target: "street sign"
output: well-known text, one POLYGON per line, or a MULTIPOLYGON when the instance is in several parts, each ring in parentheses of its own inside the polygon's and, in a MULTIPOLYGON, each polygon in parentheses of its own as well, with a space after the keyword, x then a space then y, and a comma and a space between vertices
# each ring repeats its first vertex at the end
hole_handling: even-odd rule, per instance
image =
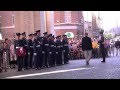
POLYGON ((66 32, 65 35, 67 35, 67 38, 74 38, 74 34, 71 32, 66 32))

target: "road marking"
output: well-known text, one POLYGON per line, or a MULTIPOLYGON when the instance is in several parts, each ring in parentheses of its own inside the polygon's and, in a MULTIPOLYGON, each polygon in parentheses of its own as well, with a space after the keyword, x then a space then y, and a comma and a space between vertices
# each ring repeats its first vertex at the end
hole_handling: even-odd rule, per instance
POLYGON ((48 72, 38 73, 31 74, 21 75, 16 76, 6 77, 6 79, 9 79, 20 78, 24 77, 37 76, 49 74, 52 74, 66 72, 74 71, 81 70, 94 68, 92 67, 90 68, 79 68, 66 70, 60 70, 48 72))

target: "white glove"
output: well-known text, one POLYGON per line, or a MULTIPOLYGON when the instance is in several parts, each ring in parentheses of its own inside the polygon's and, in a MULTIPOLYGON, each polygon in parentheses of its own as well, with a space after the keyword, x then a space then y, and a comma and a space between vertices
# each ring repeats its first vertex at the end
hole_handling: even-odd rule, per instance
POLYGON ((28 55, 30 55, 30 52, 28 52, 28 55))
POLYGON ((58 54, 58 52, 55 53, 58 54))
POLYGON ((35 57, 37 54, 38 53, 34 53, 35 57))
POLYGON ((42 51, 43 54, 46 52, 42 51))
POLYGON ((52 54, 52 52, 49 52, 49 54, 52 54))

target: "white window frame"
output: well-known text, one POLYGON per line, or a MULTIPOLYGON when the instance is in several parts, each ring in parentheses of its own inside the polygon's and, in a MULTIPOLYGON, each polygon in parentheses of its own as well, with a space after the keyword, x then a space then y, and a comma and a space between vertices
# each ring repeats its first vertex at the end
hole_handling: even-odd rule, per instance
POLYGON ((65 23, 71 23, 71 11, 64 11, 65 21, 65 23))
POLYGON ((15 15, 12 15, 12 25, 15 25, 15 15))

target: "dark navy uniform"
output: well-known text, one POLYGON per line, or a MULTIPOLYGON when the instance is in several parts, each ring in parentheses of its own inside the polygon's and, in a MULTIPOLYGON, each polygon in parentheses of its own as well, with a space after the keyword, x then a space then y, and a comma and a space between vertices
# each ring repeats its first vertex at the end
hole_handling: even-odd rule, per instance
MULTIPOLYGON (((34 53, 33 48, 33 43, 32 39, 29 39, 28 42, 28 65, 31 69, 33 65, 32 66, 33 62, 33 51, 34 53)), ((32 34, 28 35, 30 36, 34 35, 32 34)))
POLYGON ((64 58, 64 64, 67 64, 69 60, 68 56, 69 52, 68 41, 65 34, 64 36, 63 34, 64 39, 62 41, 63 46, 64 58))
POLYGON ((100 44, 100 49, 103 59, 101 62, 105 62, 106 55, 105 51, 106 53, 104 42, 103 30, 102 32, 101 30, 100 34, 101 34, 99 38, 101 39, 97 42, 100 44))
POLYGON ((33 43, 34 55, 34 67, 35 69, 39 69, 39 61, 38 57, 39 51, 40 46, 38 41, 37 40, 37 34, 35 32, 34 37, 33 43))
POLYGON ((42 37, 38 36, 37 37, 37 41, 39 46, 38 47, 38 53, 37 51, 38 55, 39 56, 37 56, 39 60, 39 65, 38 63, 39 68, 42 68, 43 61, 42 48, 42 37))
MULTIPOLYGON (((20 48, 23 48, 24 45, 21 39, 17 40, 15 40, 15 52, 17 56, 17 61, 18 71, 22 71, 23 65, 23 60, 24 56, 20 56, 19 53, 17 53, 20 48)), ((17 36, 20 37, 20 33, 16 33, 17 36)))
POLYGON ((57 36, 59 37, 55 37, 57 38, 56 43, 56 64, 58 65, 62 65, 62 43, 60 39, 59 40, 60 36, 57 36))
POLYGON ((23 37, 25 34, 25 37, 21 39, 23 40, 22 41, 24 45, 25 51, 26 49, 26 54, 24 58, 24 69, 28 69, 28 42, 26 38, 25 39, 26 35, 25 31, 23 34, 22 32, 23 37))
POLYGON ((44 61, 45 67, 49 67, 48 62, 48 57, 49 53, 48 55, 49 51, 49 42, 47 38, 48 37, 43 37, 43 43, 42 41, 43 47, 44 48, 42 48, 45 55, 44 61))
POLYGON ((54 39, 54 35, 53 37, 51 33, 50 35, 49 44, 49 65, 52 66, 50 67, 55 66, 55 56, 56 52, 55 51, 56 49, 54 39))

